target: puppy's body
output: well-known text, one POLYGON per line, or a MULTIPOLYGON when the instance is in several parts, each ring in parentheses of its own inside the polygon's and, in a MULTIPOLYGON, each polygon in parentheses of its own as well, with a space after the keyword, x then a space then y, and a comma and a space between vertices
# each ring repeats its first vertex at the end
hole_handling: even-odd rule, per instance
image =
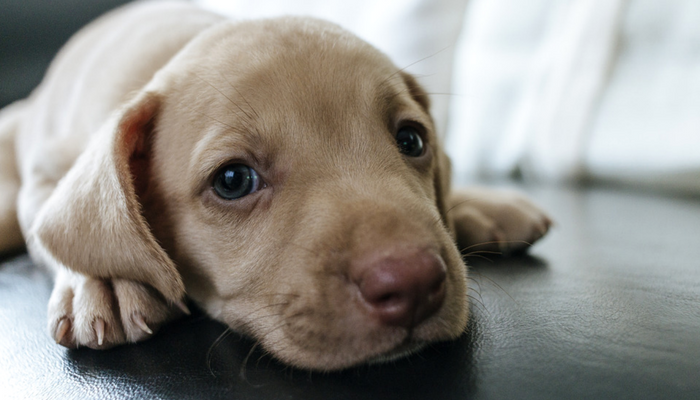
POLYGON ((56 284, 49 306, 49 331, 62 345, 101 348, 148 338, 159 325, 182 314, 179 307, 185 292, 212 316, 255 338, 275 356, 291 364, 310 369, 339 369, 377 358, 395 357, 431 341, 454 338, 462 332, 467 322, 466 272, 453 236, 464 246, 485 242, 516 243, 536 241, 548 228, 548 219, 530 203, 515 195, 481 191, 450 193, 448 160, 441 150, 428 111, 427 96, 411 77, 401 72, 381 53, 334 25, 315 20, 293 18, 233 23, 184 3, 161 2, 132 5, 108 15, 79 33, 59 55, 41 86, 29 98, 2 111, 0 125, 2 174, 0 182, 9 194, 2 202, 2 251, 21 244, 16 216, 32 257, 56 272, 56 284), (256 186, 235 200, 221 195, 220 178, 235 171, 246 174, 256 186))
POLYGON ((64 48, 53 63, 40 87, 21 105, 24 116, 19 127, 21 132, 16 139, 22 190, 20 205, 20 220, 24 233, 28 231, 37 213, 58 182, 73 165, 77 156, 83 152, 92 136, 103 126, 110 115, 147 84, 159 70, 197 34, 220 21, 221 17, 196 8, 190 4, 157 2, 142 4, 136 9, 129 7, 118 10, 80 31, 64 48))

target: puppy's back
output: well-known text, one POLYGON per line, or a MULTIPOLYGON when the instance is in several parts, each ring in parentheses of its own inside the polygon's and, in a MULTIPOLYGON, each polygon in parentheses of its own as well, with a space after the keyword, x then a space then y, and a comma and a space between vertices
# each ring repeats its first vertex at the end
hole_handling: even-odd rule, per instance
POLYGON ((156 1, 131 4, 109 13, 90 24, 73 37, 58 54, 42 82, 32 94, 17 136, 17 152, 22 180, 37 172, 37 165, 51 166, 50 180, 57 180, 67 171, 84 148, 90 135, 102 125, 111 113, 148 82, 158 70, 162 67, 197 34, 221 20, 221 16, 201 10, 190 4, 177 1, 156 1))

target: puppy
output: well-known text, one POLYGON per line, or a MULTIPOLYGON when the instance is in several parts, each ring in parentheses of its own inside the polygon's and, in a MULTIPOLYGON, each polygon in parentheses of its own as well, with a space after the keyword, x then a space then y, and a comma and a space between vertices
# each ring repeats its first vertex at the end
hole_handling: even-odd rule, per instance
POLYGON ((48 307, 49 331, 58 344, 71 348, 82 346, 99 349, 147 339, 163 324, 188 312, 184 302, 186 295, 212 317, 257 340, 269 353, 286 363, 310 370, 332 370, 402 356, 430 342, 457 338, 465 329, 468 317, 467 272, 459 250, 483 243, 482 249, 518 250, 537 240, 549 229, 549 218, 518 194, 479 190, 451 192, 450 168, 429 115, 428 96, 412 77, 396 67, 386 56, 338 26, 314 19, 296 18, 234 22, 182 2, 153 2, 127 6, 103 17, 78 33, 57 56, 42 84, 27 99, 11 105, 0 114, 1 163, 0 250, 7 251, 25 243, 32 257, 55 273, 55 286, 48 307))

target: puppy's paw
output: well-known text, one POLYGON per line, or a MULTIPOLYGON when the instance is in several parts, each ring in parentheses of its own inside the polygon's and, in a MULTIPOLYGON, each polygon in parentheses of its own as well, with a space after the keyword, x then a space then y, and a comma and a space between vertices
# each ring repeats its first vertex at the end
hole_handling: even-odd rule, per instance
POLYGON ((184 304, 170 305, 152 288, 134 281, 119 279, 106 280, 93 278, 62 269, 57 274, 56 283, 49 302, 48 310, 49 332, 57 343, 69 348, 85 346, 95 349, 106 349, 128 342, 136 342, 144 340, 152 336, 162 324, 189 312, 184 304))
POLYGON ((511 253, 525 250, 547 233, 552 224, 552 220, 539 208, 523 195, 516 192, 482 189, 472 189, 461 191, 457 191, 451 194, 448 215, 454 222, 456 237, 461 250, 466 253, 474 251, 492 251, 507 255, 511 253))

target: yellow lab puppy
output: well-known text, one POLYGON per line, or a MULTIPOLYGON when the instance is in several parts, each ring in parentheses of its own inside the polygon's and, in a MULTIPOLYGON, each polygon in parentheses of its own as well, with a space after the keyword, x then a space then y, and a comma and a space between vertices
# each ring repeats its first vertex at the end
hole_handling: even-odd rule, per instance
POLYGON ((183 2, 156 2, 131 5, 105 16, 76 35, 57 57, 40 87, 30 97, 2 111, 0 122, 1 155, 0 252, 21 246, 24 238, 33 258, 55 272, 56 283, 49 305, 49 330, 57 342, 68 347, 86 346, 98 349, 149 338, 161 324, 186 312, 185 293, 213 317, 254 338, 279 360, 306 369, 333 370, 405 354, 429 342, 454 338, 464 331, 468 316, 466 270, 458 247, 487 242, 513 249, 535 241, 548 230, 549 219, 519 195, 481 190, 451 193, 449 161, 441 149, 428 110, 428 97, 415 81, 374 48, 331 23, 302 18, 233 22, 183 2))

